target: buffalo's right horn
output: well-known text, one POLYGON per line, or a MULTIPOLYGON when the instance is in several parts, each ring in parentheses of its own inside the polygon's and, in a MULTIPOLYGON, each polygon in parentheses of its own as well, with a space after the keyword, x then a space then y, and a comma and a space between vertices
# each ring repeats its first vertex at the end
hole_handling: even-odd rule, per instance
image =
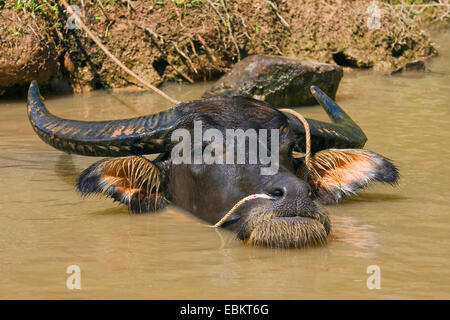
POLYGON ((88 156, 107 156, 105 157, 159 153, 165 151, 167 134, 176 126, 178 118, 175 111, 170 110, 151 115, 121 120, 105 121, 80 121, 63 119, 51 114, 42 102, 36 80, 31 82, 28 94, 28 115, 33 128, 40 138, 48 144, 62 151, 88 156))
MULTIPOLYGON (((345 112, 342 108, 338 105, 322 91, 315 86, 311 86, 310 91, 327 113, 332 123, 311 119, 306 119, 310 127, 311 133, 311 150, 312 154, 328 148, 362 148, 367 140, 367 138, 362 130, 345 112)), ((296 128, 296 131, 300 133, 298 140, 298 151, 305 152, 304 128, 299 120, 287 114, 291 120, 295 121, 290 123, 296 128)))

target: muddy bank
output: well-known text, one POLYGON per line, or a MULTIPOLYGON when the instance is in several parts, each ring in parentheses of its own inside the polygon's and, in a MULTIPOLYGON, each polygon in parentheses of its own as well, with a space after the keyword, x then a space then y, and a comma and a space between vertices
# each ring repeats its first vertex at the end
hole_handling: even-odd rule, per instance
MULTIPOLYGON (((280 55, 338 64, 345 67, 366 68, 387 72, 398 69, 408 62, 425 59, 436 55, 436 49, 425 32, 413 21, 393 10, 391 6, 380 2, 375 2, 380 10, 380 20, 372 18, 377 12, 368 8, 372 1, 326 1, 204 0, 116 1, 100 5, 98 1, 79 1, 72 1, 71 5, 78 5, 84 21, 102 40, 105 45, 127 66, 155 86, 167 81, 182 81, 189 82, 214 79, 228 71, 233 64, 251 54, 280 55)), ((23 95, 30 79, 37 79, 45 92, 84 92, 99 88, 115 88, 135 85, 136 81, 124 73, 80 30, 67 28, 65 10, 54 1, 42 0, 40 9, 30 6, 15 7, 11 4, 4 4, 0 11, 0 96, 23 95)))

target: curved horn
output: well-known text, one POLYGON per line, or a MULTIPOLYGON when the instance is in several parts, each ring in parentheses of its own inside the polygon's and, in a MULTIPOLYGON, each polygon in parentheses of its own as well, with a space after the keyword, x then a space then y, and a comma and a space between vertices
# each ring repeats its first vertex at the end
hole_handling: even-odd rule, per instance
POLYGON ((165 145, 164 141, 168 131, 175 126, 178 118, 173 110, 166 111, 151 115, 121 120, 105 121, 80 121, 63 119, 51 114, 43 104, 36 81, 32 81, 28 93, 28 114, 32 127, 41 139, 48 144, 62 151, 88 156, 119 156, 158 153, 165 151, 165 145))
MULTIPOLYGON (((311 119, 306 119, 310 126, 311 134, 311 150, 312 154, 325 149, 332 148, 362 148, 367 140, 367 138, 362 130, 336 103, 317 87, 311 86, 310 90, 316 99, 325 110, 329 116, 333 123, 329 123, 311 119)), ((297 120, 290 116, 290 119, 296 121, 295 127, 304 134, 304 126, 297 120)), ((298 146, 303 152, 305 149, 305 143, 304 139, 299 139, 298 146)))

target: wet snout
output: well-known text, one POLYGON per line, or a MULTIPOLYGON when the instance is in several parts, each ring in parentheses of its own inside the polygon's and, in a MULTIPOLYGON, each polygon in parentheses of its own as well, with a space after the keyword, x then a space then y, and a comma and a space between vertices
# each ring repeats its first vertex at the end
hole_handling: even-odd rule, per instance
POLYGON ((267 185, 265 189, 266 193, 274 197, 278 201, 287 201, 305 198, 308 197, 309 189, 308 185, 303 181, 294 176, 286 175, 274 181, 270 181, 267 185))
POLYGON ((309 187, 305 182, 292 175, 283 175, 277 179, 269 182, 266 186, 264 191, 269 195, 273 197, 273 205, 277 212, 277 216, 299 216, 297 215, 308 217, 316 211, 316 206, 309 196, 309 187))
POLYGON ((327 237, 330 233, 330 222, 326 213, 319 204, 316 204, 311 198, 309 194, 309 188, 306 183, 289 172, 288 173, 280 172, 277 176, 273 176, 270 180, 265 183, 259 193, 263 192, 271 197, 268 199, 259 199, 252 203, 248 202, 249 207, 246 207, 245 214, 236 228, 238 238, 245 241, 250 244, 260 246, 284 248, 313 246, 314 245, 324 245, 327 241, 327 237))
POLYGON ((266 186, 264 191, 273 198, 271 206, 273 211, 277 217, 298 217, 309 218, 317 220, 323 224, 328 235, 330 231, 330 224, 329 219, 324 209, 313 201, 310 196, 310 189, 306 182, 293 175, 283 175, 275 180, 270 181, 266 186))

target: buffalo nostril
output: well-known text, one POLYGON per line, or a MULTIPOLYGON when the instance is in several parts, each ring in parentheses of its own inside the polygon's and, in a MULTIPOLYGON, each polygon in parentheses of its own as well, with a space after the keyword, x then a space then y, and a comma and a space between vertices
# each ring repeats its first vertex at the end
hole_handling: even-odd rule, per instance
POLYGON ((277 188, 273 190, 267 193, 270 193, 268 194, 274 197, 279 198, 283 197, 284 193, 283 189, 277 188))

